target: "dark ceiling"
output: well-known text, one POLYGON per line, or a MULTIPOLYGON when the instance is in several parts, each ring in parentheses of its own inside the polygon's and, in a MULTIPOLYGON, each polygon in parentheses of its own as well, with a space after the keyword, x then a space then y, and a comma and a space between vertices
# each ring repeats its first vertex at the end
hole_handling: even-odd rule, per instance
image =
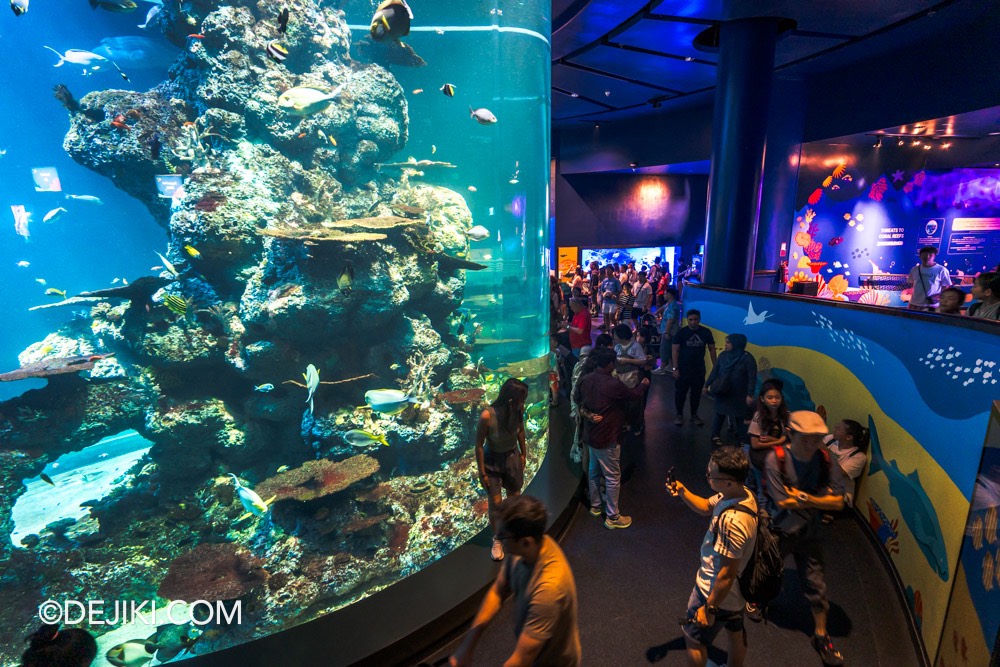
POLYGON ((697 50, 692 44, 695 37, 718 21, 758 16, 782 17, 794 20, 797 27, 783 34, 776 47, 775 70, 799 76, 836 67, 847 58, 864 57, 890 34, 895 45, 920 38, 963 20, 962 0, 839 0, 833 3, 810 0, 552 0, 552 105, 554 126, 568 127, 580 122, 621 120, 651 112, 653 108, 677 108, 708 100, 715 85, 717 54, 697 50))

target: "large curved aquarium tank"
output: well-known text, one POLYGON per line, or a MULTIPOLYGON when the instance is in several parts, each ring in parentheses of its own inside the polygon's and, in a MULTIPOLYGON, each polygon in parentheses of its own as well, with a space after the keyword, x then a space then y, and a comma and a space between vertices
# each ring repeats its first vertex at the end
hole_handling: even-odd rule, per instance
POLYGON ((526 415, 530 480, 545 456, 548 430, 547 192, 549 132, 548 2, 517 2, 274 0, 14 0, 0 27, 8 55, 0 134, 0 192, 11 217, 0 235, 0 268, 6 311, 0 329, 0 665, 16 662, 44 601, 103 601, 105 625, 89 625, 101 644, 97 664, 156 665, 254 640, 350 605, 444 557, 486 526, 486 499, 477 479, 473 446, 478 415, 508 377, 522 378, 532 388, 526 415), (241 623, 226 622, 183 604, 164 617, 169 601, 242 608, 241 623), (157 618, 128 613, 111 623, 116 609, 131 602, 160 605, 157 618))

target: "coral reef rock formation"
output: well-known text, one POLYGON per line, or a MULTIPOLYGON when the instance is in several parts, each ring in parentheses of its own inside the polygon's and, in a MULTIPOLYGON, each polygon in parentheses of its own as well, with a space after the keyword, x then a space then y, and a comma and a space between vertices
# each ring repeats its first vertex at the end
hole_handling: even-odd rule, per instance
MULTIPOLYGON (((153 29, 184 49, 163 82, 146 92, 103 89, 75 101, 65 89, 57 94, 70 119, 63 146, 69 155, 145 205, 170 238, 159 275, 82 294, 88 309, 22 354, 22 368, 0 377, 7 380, 91 370, 87 380, 55 382, 0 404, 0 531, 13 533, 12 507, 47 464, 132 428, 153 444, 129 470, 117 472, 111 490, 85 502, 87 517, 58 521, 15 545, 0 539, 0 607, 13 610, 0 632, 0 647, 20 646, 43 599, 148 599, 157 591, 164 598, 232 600, 253 593, 242 627, 219 628, 191 649, 205 654, 348 605, 433 561, 473 536, 485 523, 485 506, 471 451, 478 404, 497 394, 499 374, 488 388, 470 354, 475 332, 455 330, 469 271, 485 268, 468 260, 472 215, 462 195, 444 187, 410 183, 408 169, 384 169, 407 144, 410 118, 402 87, 383 65, 352 59, 352 36, 344 13, 316 0, 191 0, 162 4, 153 29), (278 101, 284 93, 304 87, 329 95, 301 113, 289 113, 278 101), (402 409, 386 415, 363 404, 366 391, 388 389, 404 394, 402 409), (280 64, 267 57, 266 45, 279 37, 289 56, 280 64), (259 515, 244 518, 246 504, 260 508, 252 493, 273 502, 259 515), (277 30, 277 17, 285 6, 293 17, 285 35, 277 30), (357 430, 390 443, 366 447, 357 430)), ((547 360, 510 365, 510 374, 532 376, 547 368, 547 360)), ((531 447, 531 467, 543 453, 531 447)))

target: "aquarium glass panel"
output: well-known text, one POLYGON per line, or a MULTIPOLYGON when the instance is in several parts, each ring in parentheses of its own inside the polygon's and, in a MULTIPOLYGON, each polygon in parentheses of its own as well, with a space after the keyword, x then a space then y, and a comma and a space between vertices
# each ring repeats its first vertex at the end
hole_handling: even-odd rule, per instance
POLYGON ((489 419, 500 428, 497 448, 524 424, 527 488, 547 452, 550 354, 548 313, 549 3, 295 0, 96 0, 61 3, 15 0, 2 33, 11 61, 0 102, 0 188, 9 217, 0 238, 0 270, 7 312, 0 325, 0 664, 17 661, 45 601, 159 604, 160 613, 83 625, 99 638, 99 664, 146 664, 128 652, 152 646, 158 663, 182 660, 260 638, 346 607, 425 567, 462 545, 488 525, 486 495, 479 481, 474 445, 483 412, 510 379, 527 386, 522 419, 503 402, 489 419), (173 620, 162 614, 169 601, 197 601, 243 610, 238 624, 181 604, 173 620))

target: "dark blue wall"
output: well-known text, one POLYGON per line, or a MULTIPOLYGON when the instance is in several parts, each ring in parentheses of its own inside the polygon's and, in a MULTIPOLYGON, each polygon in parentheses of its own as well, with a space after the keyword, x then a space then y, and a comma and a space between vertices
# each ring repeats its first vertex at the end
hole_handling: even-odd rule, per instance
MULTIPOLYGON (((995 1, 962 0, 919 23, 864 40, 864 54, 850 48, 838 51, 834 70, 827 65, 831 57, 790 70, 778 71, 772 95, 756 259, 757 270, 775 269, 779 244, 788 238, 795 212, 795 194, 800 143, 863 132, 1000 105, 1000 88, 995 77, 1000 68, 1000 12, 995 1)), ((711 154, 712 103, 708 96, 688 100, 686 109, 654 112, 626 121, 558 130, 559 175, 555 184, 558 242, 567 245, 586 245, 573 229, 578 225, 584 234, 595 234, 600 223, 563 176, 627 168, 631 160, 646 166, 708 160, 711 154)), ((610 246, 630 244, 624 233, 607 242, 610 246)), ((600 233, 616 234, 614 228, 600 233)))
POLYGON ((708 176, 620 174, 569 174, 557 180, 555 246, 599 247, 623 245, 641 246, 682 245, 684 254, 692 254, 704 240, 708 176))

